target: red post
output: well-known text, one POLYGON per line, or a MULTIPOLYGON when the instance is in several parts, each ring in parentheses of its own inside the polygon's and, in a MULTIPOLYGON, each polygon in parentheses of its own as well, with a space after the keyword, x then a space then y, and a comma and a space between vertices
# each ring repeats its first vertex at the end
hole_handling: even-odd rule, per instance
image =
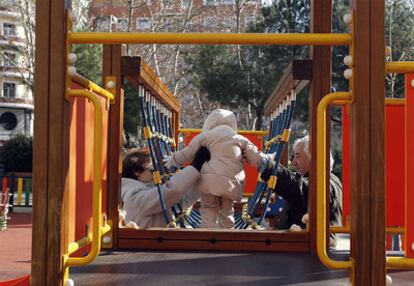
POLYGON ((412 205, 414 202, 414 179, 411 177, 414 172, 414 152, 413 148, 414 144, 414 74, 406 75, 406 91, 405 95, 406 99, 405 112, 405 155, 406 153, 405 160, 405 223, 406 233, 405 237, 406 253, 406 257, 414 258, 414 228, 413 224, 414 220, 414 209, 412 205))

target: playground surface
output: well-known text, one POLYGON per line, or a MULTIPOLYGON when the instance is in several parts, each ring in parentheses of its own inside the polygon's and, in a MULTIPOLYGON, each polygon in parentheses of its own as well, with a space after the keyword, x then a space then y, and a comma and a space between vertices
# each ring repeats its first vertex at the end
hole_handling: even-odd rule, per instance
POLYGON ((30 274, 31 270, 31 260, 32 216, 31 209, 24 209, 20 210, 16 209, 8 215, 12 218, 8 222, 8 227, 6 231, 0 231, 0 281, 8 280, 30 274))
MULTIPOLYGON (((98 285, 102 286, 109 285, 143 285, 149 286, 156 285, 180 286, 187 285, 208 286, 212 285, 219 286, 225 286, 236 285, 240 286, 295 285, 317 286, 338 285, 350 285, 347 271, 329 269, 323 266, 315 254, 307 253, 222 253, 200 252, 144 252, 118 251, 108 252, 103 252, 91 265, 71 268, 70 278, 74 280, 75 285, 98 285)), ((414 271, 392 272, 393 285, 413 285, 414 277, 414 271)))

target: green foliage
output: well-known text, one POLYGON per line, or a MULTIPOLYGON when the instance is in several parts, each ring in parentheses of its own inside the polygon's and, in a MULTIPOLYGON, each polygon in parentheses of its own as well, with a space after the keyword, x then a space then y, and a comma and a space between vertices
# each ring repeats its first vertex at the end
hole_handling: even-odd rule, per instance
POLYGON ((126 83, 124 91, 124 147, 127 149, 139 145, 141 131, 143 126, 141 112, 139 104, 139 95, 137 90, 130 84, 126 83))
POLYGON ((78 73, 83 76, 96 83, 97 84, 102 85, 102 62, 103 50, 102 45, 96 45, 82 44, 80 45, 74 45, 73 51, 77 56, 77 60, 75 65, 78 73))
MULTIPOLYGON (((222 46, 203 46, 195 57, 188 59, 193 68, 195 85, 211 100, 230 107, 251 105, 254 109, 257 120, 256 128, 260 129, 262 122, 262 115, 265 103, 289 62, 294 59, 307 58, 309 50, 305 47, 289 46, 240 46, 236 47, 222 46)), ((309 1, 299 0, 279 0, 272 7, 263 9, 264 17, 262 21, 250 26, 247 32, 258 33, 274 33, 309 32, 309 1)))
MULTIPOLYGON (((389 58, 390 61, 414 61, 414 5, 405 0, 387 0, 386 3, 385 32, 386 43, 391 47, 392 54, 389 58)), ((386 76, 387 84, 387 97, 404 97, 404 76, 392 74, 386 76)))
POLYGON ((0 149, 0 161, 4 166, 6 172, 32 172, 32 141, 33 143, 32 137, 27 137, 23 135, 19 135, 6 142, 0 149))

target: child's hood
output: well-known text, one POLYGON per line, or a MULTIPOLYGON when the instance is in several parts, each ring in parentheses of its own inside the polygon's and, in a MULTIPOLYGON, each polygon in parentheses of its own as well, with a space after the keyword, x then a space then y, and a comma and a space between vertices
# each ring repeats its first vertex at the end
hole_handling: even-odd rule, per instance
POLYGON ((237 131, 237 120, 235 114, 231 111, 223 109, 216 109, 208 116, 203 125, 203 131, 207 131, 212 129, 220 125, 225 125, 230 127, 235 131, 237 131))

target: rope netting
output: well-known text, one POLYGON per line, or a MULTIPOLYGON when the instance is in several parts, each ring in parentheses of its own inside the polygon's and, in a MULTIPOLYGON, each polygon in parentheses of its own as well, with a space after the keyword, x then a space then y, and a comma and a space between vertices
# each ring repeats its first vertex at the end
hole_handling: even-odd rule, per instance
MULTIPOLYGON (((264 220, 269 210, 270 201, 273 194, 276 196, 275 191, 277 180, 277 169, 282 156, 285 144, 289 141, 290 131, 290 126, 294 113, 296 98, 296 94, 294 90, 292 90, 290 95, 284 100, 280 104, 272 113, 270 119, 268 140, 264 143, 264 152, 268 154, 274 154, 274 164, 269 181, 265 182, 259 177, 253 196, 249 199, 248 203, 243 205, 241 214, 236 215, 235 220, 235 229, 258 228, 263 225, 264 220), (259 208, 262 204, 261 213, 257 214, 260 210, 259 208)), ((281 197, 277 197, 277 203, 275 204, 276 212, 283 207, 283 200, 281 197)))
POLYGON ((168 213, 162 190, 162 184, 167 182, 175 173, 181 170, 172 166, 168 169, 163 162, 163 158, 170 155, 176 151, 176 145, 172 123, 172 112, 147 90, 143 86, 139 86, 139 91, 140 107, 143 120, 143 128, 144 136, 147 141, 150 152, 154 170, 153 177, 154 184, 157 189, 162 211, 167 227, 174 228, 178 225, 183 228, 191 227, 192 228, 198 228, 201 222, 201 217, 198 211, 192 208, 184 209, 179 203, 171 207, 171 212, 168 213))

